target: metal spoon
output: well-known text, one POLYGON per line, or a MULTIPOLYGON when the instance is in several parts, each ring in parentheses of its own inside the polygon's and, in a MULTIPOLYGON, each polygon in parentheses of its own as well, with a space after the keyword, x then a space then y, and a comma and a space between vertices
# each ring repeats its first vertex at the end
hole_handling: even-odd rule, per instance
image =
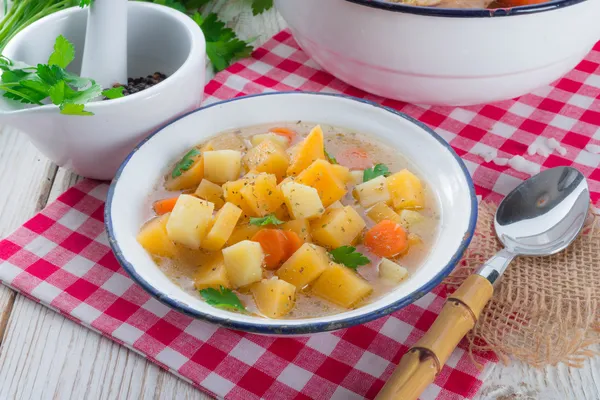
POLYGON ((589 210, 590 198, 588 186, 584 176, 572 167, 557 167, 540 173, 524 182, 506 196, 498 208, 495 217, 496 234, 505 247, 478 269, 476 274, 470 276, 447 301, 438 317, 427 333, 404 355, 395 371, 377 397, 378 400, 388 399, 409 400, 417 399, 423 391, 435 378, 457 345, 467 332, 472 329, 482 310, 492 296, 493 289, 512 260, 518 256, 545 256, 557 253, 569 246, 582 230, 589 210))

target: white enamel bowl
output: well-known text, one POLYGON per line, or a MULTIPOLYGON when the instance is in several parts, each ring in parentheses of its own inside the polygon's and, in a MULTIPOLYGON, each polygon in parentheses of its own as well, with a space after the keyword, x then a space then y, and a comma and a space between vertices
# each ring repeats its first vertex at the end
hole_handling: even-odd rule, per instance
POLYGON ((577 65, 600 38, 600 0, 555 0, 548 3, 510 9, 493 10, 473 9, 465 10, 416 7, 379 0, 305 0, 301 1, 275 0, 276 7, 288 24, 295 38, 304 51, 326 70, 340 79, 360 89, 385 97, 418 104, 445 105, 471 105, 509 99, 528 93, 561 77, 577 65))
MULTIPOLYGON (((199 107, 202 99, 205 80, 205 41, 202 31, 195 22, 184 14, 169 7, 143 2, 128 2, 128 75, 132 77, 144 76, 159 71, 169 75, 166 80, 146 90, 116 100, 88 103, 85 108, 96 115, 86 117, 61 115, 56 105, 51 104, 28 109, 0 97, 0 123, 14 126, 27 135, 36 147, 56 164, 89 178, 111 180, 126 156, 141 140, 161 126, 174 118, 199 107)), ((57 36, 62 34, 75 45, 76 57, 68 69, 74 73, 79 74, 82 59, 88 13, 87 9, 73 7, 46 17, 25 28, 8 43, 3 54, 13 59, 32 65, 47 62, 57 36)))
POLYGON ((304 334, 338 329, 367 322, 388 314, 415 301, 435 287, 453 268, 473 236, 477 213, 477 204, 471 179, 463 163, 445 141, 424 125, 402 114, 362 100, 334 95, 292 92, 243 97, 211 105, 192 112, 170 124, 151 136, 133 151, 119 169, 108 195, 105 218, 110 244, 123 268, 145 289, 161 301, 177 310, 230 328, 262 334, 304 334), (271 320, 220 310, 185 292, 167 278, 156 266, 149 255, 136 240, 136 236, 144 221, 142 216, 149 205, 148 196, 170 166, 189 148, 225 130, 263 124, 298 120, 333 125, 368 134, 390 146, 409 159, 431 187, 440 206, 441 215, 439 235, 427 261, 409 280, 384 297, 363 307, 332 316, 292 320, 271 320))

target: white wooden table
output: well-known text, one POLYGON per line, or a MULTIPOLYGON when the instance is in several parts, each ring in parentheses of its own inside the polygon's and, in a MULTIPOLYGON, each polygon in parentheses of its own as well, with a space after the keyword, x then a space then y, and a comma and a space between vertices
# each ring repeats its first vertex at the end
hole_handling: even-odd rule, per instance
MULTIPOLYGON (((129 350, 0 285, 0 399, 208 399, 201 392, 129 350)), ((5 126, 0 132, 0 238, 7 235, 81 178, 55 165, 36 150, 23 134, 5 126)), ((477 397, 481 399, 579 399, 600 400, 600 356, 587 361, 584 369, 571 369, 564 366, 553 367, 537 370, 518 363, 507 366, 495 365, 484 371, 484 386, 477 397)), ((285 27, 285 23, 274 10, 253 18, 244 0, 217 0, 214 9, 244 38, 257 37, 255 44, 260 45, 272 35, 285 27)))

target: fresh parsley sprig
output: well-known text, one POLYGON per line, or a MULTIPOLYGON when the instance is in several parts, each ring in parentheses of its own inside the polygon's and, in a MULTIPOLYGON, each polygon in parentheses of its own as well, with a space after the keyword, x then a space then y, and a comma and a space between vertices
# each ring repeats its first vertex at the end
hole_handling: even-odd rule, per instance
POLYGON ((388 167, 384 164, 376 164, 373 168, 369 168, 364 170, 363 173, 363 182, 366 182, 370 180, 374 179, 380 176, 384 176, 386 177, 390 175, 390 173, 388 167))
POLYGON ((326 149, 324 147, 324 153, 328 161, 332 164, 338 164, 338 163, 335 157, 328 153, 326 149))
POLYGON ((341 246, 329 252, 331 256, 336 263, 344 265, 349 268, 356 270, 358 266, 366 265, 370 263, 369 259, 361 253, 356 251, 356 248, 352 246, 341 246))
POLYGON ((261 218, 253 217, 250 218, 250 224, 253 225, 259 226, 274 225, 279 225, 284 223, 284 221, 279 220, 274 214, 270 214, 266 216, 261 218))
POLYGON ((246 310, 244 306, 241 302, 237 295, 230 290, 222 286, 221 285, 219 290, 212 288, 208 288, 200 290, 199 292, 203 299, 210 305, 218 308, 234 310, 238 311, 245 312, 246 310))
POLYGON ((182 175, 184 171, 189 170, 193 165, 195 161, 196 156, 200 155, 202 153, 196 148, 192 148, 189 152, 185 154, 182 158, 175 166, 171 174, 171 178, 176 178, 182 175))

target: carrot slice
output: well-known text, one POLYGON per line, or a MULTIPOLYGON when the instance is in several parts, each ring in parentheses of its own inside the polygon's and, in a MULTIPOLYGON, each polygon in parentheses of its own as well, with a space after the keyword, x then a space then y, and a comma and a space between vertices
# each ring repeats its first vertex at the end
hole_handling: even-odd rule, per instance
POLYGON ((365 235, 364 244, 375 254, 381 257, 392 257, 405 251, 408 246, 407 235, 405 230, 400 225, 393 221, 389 220, 383 220, 367 231, 365 235))
POLYGON ((270 129, 270 132, 287 138, 290 143, 293 141, 296 136, 296 132, 288 128, 278 127, 270 129))
POLYGON ((260 243, 261 246, 265 255, 265 268, 271 270, 276 269, 280 266, 284 259, 287 251, 287 244, 288 240, 285 234, 280 229, 262 229, 253 236, 251 240, 260 243))
POLYGON ((163 215, 167 213, 172 211, 178 199, 178 197, 173 197, 175 198, 169 198, 156 201, 153 204, 153 208, 156 214, 159 215, 163 215))
POLYGON ((338 155, 336 157, 337 162, 341 165, 351 169, 364 169, 368 168, 373 164, 369 156, 365 150, 361 148, 355 147, 357 148, 350 148, 345 150, 338 155))
POLYGON ((284 261, 291 257, 304 243, 297 233, 293 231, 283 231, 283 232, 287 239, 286 254, 284 261))

